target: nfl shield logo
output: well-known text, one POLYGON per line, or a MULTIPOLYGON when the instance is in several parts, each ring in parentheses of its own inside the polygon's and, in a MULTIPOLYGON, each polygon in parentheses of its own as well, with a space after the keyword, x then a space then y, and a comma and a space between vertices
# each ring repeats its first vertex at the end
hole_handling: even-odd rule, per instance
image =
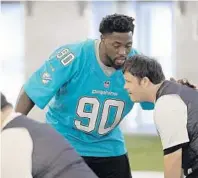
POLYGON ((109 88, 110 84, 110 82, 109 81, 105 81, 104 83, 104 87, 107 88, 109 88))

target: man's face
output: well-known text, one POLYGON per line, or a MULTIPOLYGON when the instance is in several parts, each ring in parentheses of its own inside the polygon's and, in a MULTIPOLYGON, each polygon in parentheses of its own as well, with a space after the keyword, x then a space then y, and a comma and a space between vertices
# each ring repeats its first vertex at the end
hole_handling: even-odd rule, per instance
POLYGON ((113 67, 118 70, 119 69, 122 67, 127 57, 131 50, 132 46, 132 32, 122 33, 113 32, 113 33, 103 36, 102 41, 105 46, 105 51, 107 58, 109 66, 113 67))
POLYGON ((145 98, 146 100, 146 90, 147 92, 143 79, 141 80, 136 77, 132 75, 128 72, 125 72, 124 75, 125 83, 124 87, 127 91, 128 92, 130 97, 133 102, 137 102, 146 101, 145 98))

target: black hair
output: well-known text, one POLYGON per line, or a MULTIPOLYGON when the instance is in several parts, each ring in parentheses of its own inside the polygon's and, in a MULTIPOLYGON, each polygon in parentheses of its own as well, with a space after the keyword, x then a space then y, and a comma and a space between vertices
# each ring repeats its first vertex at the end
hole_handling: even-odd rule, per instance
POLYGON ((133 34, 134 30, 134 26, 135 27, 134 23, 133 23, 135 19, 131 17, 121 14, 111 14, 113 15, 108 15, 102 19, 101 24, 100 22, 99 31, 102 33, 100 34, 104 34, 116 32, 124 33, 125 32, 130 32, 130 30, 133 34))
POLYGON ((148 77, 150 81, 154 84, 158 84, 165 80, 165 78, 161 65, 153 58, 143 55, 135 55, 131 57, 129 57, 129 58, 125 63, 123 67, 123 72, 129 72, 134 76, 139 77, 137 78, 141 79, 145 77, 148 77))
POLYGON ((4 94, 0 92, 1 97, 0 95, 1 99, 1 109, 2 111, 5 107, 9 106, 12 107, 12 104, 8 102, 4 94))

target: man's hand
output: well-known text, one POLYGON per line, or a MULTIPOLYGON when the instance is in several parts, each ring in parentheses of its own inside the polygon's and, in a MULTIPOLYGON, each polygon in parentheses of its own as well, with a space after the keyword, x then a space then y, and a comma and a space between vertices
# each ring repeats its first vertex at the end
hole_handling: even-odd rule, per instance
POLYGON ((194 89, 198 89, 198 87, 197 87, 193 84, 188 81, 187 79, 183 79, 175 80, 174 78, 170 78, 170 81, 173 81, 179 83, 183 85, 185 85, 189 87, 194 89))
POLYGON ((174 152, 164 156, 164 177, 167 178, 181 178, 182 174, 181 176, 182 168, 181 169, 182 165, 182 149, 180 149, 174 152))

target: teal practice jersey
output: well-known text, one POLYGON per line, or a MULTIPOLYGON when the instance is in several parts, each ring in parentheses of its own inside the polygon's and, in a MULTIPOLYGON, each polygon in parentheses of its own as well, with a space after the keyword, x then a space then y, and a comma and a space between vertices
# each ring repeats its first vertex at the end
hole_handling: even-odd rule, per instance
MULTIPOLYGON (((95 40, 88 40, 80 43, 63 46, 55 51, 49 58, 29 79, 24 86, 25 91, 27 94, 38 107, 43 108, 49 103, 49 108, 46 117, 46 122, 56 129, 61 134, 71 143, 78 153, 82 156, 105 157, 122 155, 126 153, 124 138, 118 125, 129 111, 132 109, 134 103, 130 99, 128 94, 124 88, 124 80, 122 71, 120 70, 115 71, 111 76, 107 76, 103 71, 98 62, 96 55, 95 40)), ((149 103, 142 103, 143 109, 153 109, 153 104, 149 103)), ((137 51, 133 49, 129 55, 133 55, 137 53, 137 51)))

